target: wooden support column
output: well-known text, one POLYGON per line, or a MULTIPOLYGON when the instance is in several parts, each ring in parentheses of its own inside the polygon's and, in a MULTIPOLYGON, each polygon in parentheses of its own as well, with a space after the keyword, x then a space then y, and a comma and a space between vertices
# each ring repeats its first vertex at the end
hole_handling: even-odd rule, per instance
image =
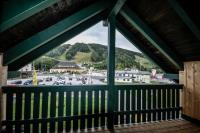
POLYGON ((6 85, 7 83, 7 67, 2 65, 3 63, 3 54, 0 53, 0 133, 2 128, 2 123, 1 123, 4 118, 5 120, 5 102, 4 98, 5 99, 2 92, 2 86, 6 85))
POLYGON ((179 75, 180 83, 184 85, 183 92, 183 97, 182 95, 183 102, 182 100, 183 112, 183 117, 187 117, 191 119, 198 120, 200 121, 200 61, 193 61, 189 62, 185 62, 184 65, 184 71, 179 73, 179 75))
POLYGON ((111 129, 111 131, 114 127, 114 110, 115 98, 114 100, 115 94, 114 80, 115 76, 115 16, 113 15, 108 18, 108 67, 107 77, 108 89, 108 114, 109 112, 108 121, 108 129, 111 129))

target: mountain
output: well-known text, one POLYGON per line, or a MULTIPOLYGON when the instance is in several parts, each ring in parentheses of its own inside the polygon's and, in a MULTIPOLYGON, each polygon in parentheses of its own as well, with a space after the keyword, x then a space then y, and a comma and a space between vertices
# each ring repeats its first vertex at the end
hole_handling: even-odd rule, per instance
MULTIPOLYGON (((87 67, 94 67, 97 69, 106 69, 107 65, 107 46, 99 44, 91 43, 92 44, 78 43, 73 44, 75 45, 66 44, 62 45, 51 51, 46 54, 42 57, 48 58, 53 60, 53 65, 55 65, 55 60, 60 61, 58 60, 67 61, 73 61, 84 65, 87 67)), ((142 70, 150 70, 155 67, 155 65, 146 59, 144 55, 141 53, 135 52, 120 48, 116 48, 116 53, 115 51, 116 59, 115 57, 116 65, 116 69, 119 70, 123 70, 129 68, 136 68, 142 70)), ((38 63, 42 63, 40 62, 42 58, 41 58, 37 60, 38 63)))

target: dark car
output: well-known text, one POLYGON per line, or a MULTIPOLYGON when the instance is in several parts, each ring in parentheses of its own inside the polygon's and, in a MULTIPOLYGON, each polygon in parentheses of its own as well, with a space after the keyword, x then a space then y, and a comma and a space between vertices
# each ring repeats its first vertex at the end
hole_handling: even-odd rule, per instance
POLYGON ((46 82, 52 81, 52 77, 47 77, 46 80, 46 82))
POLYGON ((14 85, 18 85, 22 84, 22 81, 21 80, 17 80, 10 83, 14 85))
POLYGON ((28 80, 24 82, 24 85, 32 85, 33 81, 34 80, 28 80))

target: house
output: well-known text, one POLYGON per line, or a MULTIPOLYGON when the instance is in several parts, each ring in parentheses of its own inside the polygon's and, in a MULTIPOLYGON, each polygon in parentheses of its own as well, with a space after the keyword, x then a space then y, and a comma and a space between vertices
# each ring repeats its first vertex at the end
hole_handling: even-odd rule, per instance
POLYGON ((82 72, 82 70, 80 66, 78 66, 75 62, 71 62, 67 61, 69 62, 60 62, 54 66, 54 67, 50 69, 50 73, 78 73, 82 72))
POLYGON ((117 79, 123 79, 121 80, 117 80, 115 81, 129 82, 133 82, 146 83, 150 83, 150 72, 146 71, 137 71, 133 70, 135 71, 116 71, 115 74, 115 79, 117 76, 117 79))
POLYGON ((129 77, 115 77, 115 82, 122 83, 133 83, 134 79, 129 77))
MULTIPOLYGON (((133 70, 129 71, 115 71, 115 82, 128 83, 135 83, 133 82, 140 83, 150 83, 150 77, 151 73, 147 71, 134 71, 136 70, 132 71, 133 70)), ((107 80, 105 77, 105 82, 107 82, 107 80)))
POLYGON ((29 64, 28 64, 23 67, 18 71, 22 72, 32 72, 33 70, 33 64, 31 63, 29 64))

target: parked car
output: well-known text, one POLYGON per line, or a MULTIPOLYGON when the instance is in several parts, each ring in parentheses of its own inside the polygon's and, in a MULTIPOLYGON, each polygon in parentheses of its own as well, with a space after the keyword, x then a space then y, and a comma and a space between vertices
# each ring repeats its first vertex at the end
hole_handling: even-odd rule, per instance
POLYGON ((47 77, 46 80, 46 82, 52 81, 52 77, 47 77))
POLYGON ((38 79, 38 85, 45 85, 45 84, 42 79, 38 79))
POLYGON ((22 83, 22 81, 21 80, 17 80, 10 83, 13 85, 21 85, 22 83))
POLYGON ((33 80, 26 80, 23 85, 32 85, 33 84, 33 80))
POLYGON ((65 85, 65 80, 58 80, 54 82, 53 85, 65 85))

